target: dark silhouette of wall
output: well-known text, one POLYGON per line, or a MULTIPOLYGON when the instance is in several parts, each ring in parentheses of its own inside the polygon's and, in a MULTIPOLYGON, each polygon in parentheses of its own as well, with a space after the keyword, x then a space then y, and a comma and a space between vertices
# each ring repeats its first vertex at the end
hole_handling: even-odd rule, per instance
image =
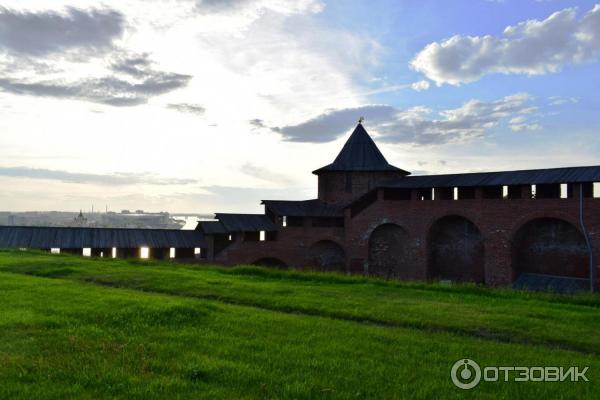
POLYGON ((309 252, 309 259, 308 264, 321 271, 345 271, 346 263, 346 257, 344 249, 338 244, 330 240, 323 240, 317 242, 310 247, 309 252))
POLYGON ((388 278, 408 279, 411 277, 407 274, 409 259, 408 248, 409 236, 407 231, 401 227, 395 224, 388 223, 378 226, 371 234, 369 240, 369 257, 368 272, 372 275, 388 278))
POLYGON ((518 230, 513 241, 513 267, 515 271, 515 278, 523 272, 587 278, 589 274, 588 253, 584 236, 571 224, 558 218, 537 218, 526 223, 518 230))
POLYGON ((430 277, 445 280, 483 283, 485 278, 484 267, 484 249, 481 232, 473 223, 464 217, 456 216, 448 216, 440 219, 434 223, 429 232, 428 245, 429 260, 428 264, 430 277))

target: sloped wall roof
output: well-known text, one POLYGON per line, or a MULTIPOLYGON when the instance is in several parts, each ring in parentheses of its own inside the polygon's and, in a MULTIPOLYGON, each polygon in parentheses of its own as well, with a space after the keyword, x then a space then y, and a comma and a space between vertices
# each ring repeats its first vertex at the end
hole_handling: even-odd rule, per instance
POLYGON ((144 229, 94 228, 54 227, 4 226, 0 226, 0 248, 113 248, 137 248, 141 247, 162 248, 195 248, 206 247, 206 241, 201 231, 186 230, 144 229))

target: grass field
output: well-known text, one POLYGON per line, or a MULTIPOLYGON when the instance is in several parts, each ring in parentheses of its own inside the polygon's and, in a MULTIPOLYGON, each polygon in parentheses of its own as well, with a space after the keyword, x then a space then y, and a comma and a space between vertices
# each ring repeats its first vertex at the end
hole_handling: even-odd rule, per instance
POLYGON ((472 286, 446 286, 394 282, 332 274, 319 274, 246 267, 230 269, 150 262, 94 259, 32 252, 0 251, 0 399, 90 398, 157 399, 268 399, 537 398, 600 398, 600 297, 589 295, 567 296, 526 293, 472 286), (487 366, 589 366, 586 382, 483 382, 469 392, 455 387, 450 380, 450 370, 455 361, 467 357, 487 366))

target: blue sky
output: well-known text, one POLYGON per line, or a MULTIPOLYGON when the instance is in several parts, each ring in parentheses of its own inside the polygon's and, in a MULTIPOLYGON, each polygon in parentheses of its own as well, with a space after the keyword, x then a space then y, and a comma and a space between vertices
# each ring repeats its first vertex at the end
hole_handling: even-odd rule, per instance
MULTIPOLYGON (((344 29, 355 30, 374 37, 385 49, 385 54, 377 74, 391 84, 408 83, 421 79, 421 74, 409 68, 409 62, 426 44, 442 40, 458 34, 463 35, 482 36, 486 35, 501 36, 505 27, 530 19, 543 20, 555 12, 568 8, 577 8, 579 16, 592 9, 597 1, 579 1, 557 0, 551 1, 520 0, 488 1, 483 0, 429 1, 357 1, 331 2, 319 17, 344 29)), ((580 110, 584 112, 578 116, 588 122, 587 118, 593 118, 590 111, 599 109, 600 98, 590 91, 590 87, 599 87, 600 79, 596 62, 583 65, 566 65, 561 72, 532 77, 525 75, 489 75, 476 82, 458 87, 446 86, 418 93, 388 93, 371 96, 372 101, 379 103, 392 103, 400 107, 408 107, 425 103, 442 108, 452 107, 459 102, 474 98, 490 100, 519 91, 525 91, 539 98, 557 96, 581 98, 582 102, 568 112, 580 110)), ((374 82, 373 89, 379 85, 374 82)))
MULTIPOLYGON (((530 19, 542 20, 559 10, 575 7, 580 15, 592 9, 598 1, 536 1, 510 0, 498 1, 459 0, 451 2, 435 1, 354 1, 330 3, 321 17, 346 29, 357 29, 376 38, 387 51, 377 73, 391 84, 408 83, 421 79, 421 74, 409 68, 409 62, 426 44, 442 40, 458 34, 463 35, 482 36, 486 35, 501 36, 505 27, 530 19)), ((519 91, 530 93, 542 104, 544 99, 556 96, 579 99, 576 104, 562 106, 560 115, 544 119, 551 129, 576 131, 583 130, 599 120, 594 113, 600 111, 600 98, 591 88, 600 87, 599 63, 593 62, 582 65, 565 65, 560 73, 551 73, 539 76, 490 74, 475 82, 456 87, 446 85, 422 92, 395 92, 375 95, 370 98, 375 103, 393 104, 403 108, 426 104, 439 109, 449 108, 473 98, 489 101, 519 91)), ((372 83, 374 89, 379 83, 372 83)))
POLYGON ((546 0, 380 1, 336 0, 254 0, 86 1, 0 0, 0 185, 0 210, 77 210, 81 208, 138 209, 199 212, 228 211, 259 212, 261 198, 304 199, 316 196, 316 179, 309 172, 332 161, 360 116, 366 117, 365 125, 391 163, 415 173, 446 173, 598 164, 600 159, 599 114, 600 5, 593 1, 546 0))

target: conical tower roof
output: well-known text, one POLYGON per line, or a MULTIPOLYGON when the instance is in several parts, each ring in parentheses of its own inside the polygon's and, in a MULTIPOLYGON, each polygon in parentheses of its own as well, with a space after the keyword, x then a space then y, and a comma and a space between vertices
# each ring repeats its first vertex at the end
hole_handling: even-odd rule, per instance
POLYGON ((410 173, 389 164, 361 123, 359 122, 333 163, 316 170, 312 172, 317 175, 322 172, 329 172, 358 171, 377 172, 392 171, 404 173, 408 176, 410 173))

